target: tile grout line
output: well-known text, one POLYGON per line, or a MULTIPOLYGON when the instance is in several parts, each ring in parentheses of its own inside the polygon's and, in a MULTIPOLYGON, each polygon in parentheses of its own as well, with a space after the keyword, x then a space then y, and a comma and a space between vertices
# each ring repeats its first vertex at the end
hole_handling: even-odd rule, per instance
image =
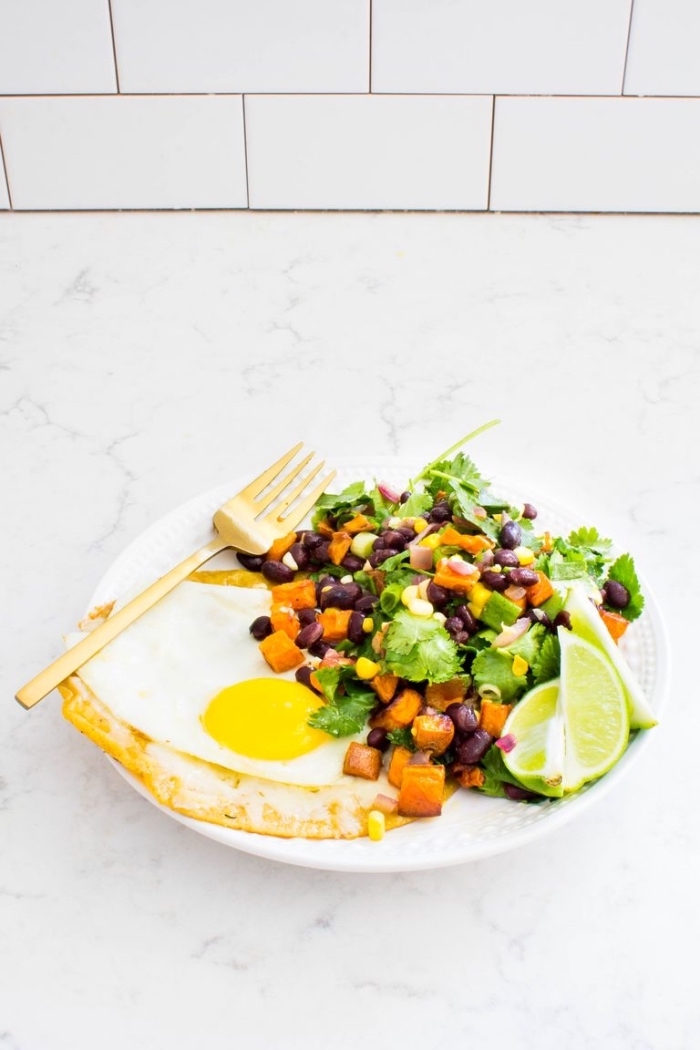
MULTIPOLYGON (((370 94, 383 97, 400 98, 481 98, 494 97, 492 92, 456 92, 336 91, 293 92, 267 91, 193 91, 123 92, 119 90, 119 96, 125 98, 231 98, 245 95, 265 97, 298 98, 365 98, 370 94)), ((573 99, 606 101, 610 100, 673 101, 692 101, 700 103, 700 94, 647 94, 621 95, 617 93, 568 94, 534 93, 523 92, 517 93, 497 92, 497 97, 523 99, 569 100, 573 99)), ((115 98, 115 92, 93 91, 89 92, 19 93, 0 93, 0 100, 25 100, 115 98)))
POLYGON ((625 98, 625 85, 630 44, 632 29, 632 25, 634 14, 634 4, 635 0, 631 0, 630 7, 630 13, 627 36, 625 51, 621 89, 620 95, 625 98))
POLYGON ((112 0, 108 0, 108 7, 113 56, 117 94, 121 94, 119 75, 117 57, 112 6, 112 0))
POLYGON ((496 94, 492 98, 491 132, 489 162, 487 200, 486 210, 488 213, 491 209, 491 196, 493 169, 493 156, 494 148, 495 126, 496 94))
POLYGON ((4 175, 8 198, 10 210, 14 210, 7 166, 5 159, 4 150, 2 141, 2 137, 0 134, 0 167, 4 175))
POLYGON ((246 203, 247 210, 250 210, 249 173, 247 139, 246 98, 244 93, 241 95, 243 122, 243 134, 244 156, 244 160, 246 180, 246 203))

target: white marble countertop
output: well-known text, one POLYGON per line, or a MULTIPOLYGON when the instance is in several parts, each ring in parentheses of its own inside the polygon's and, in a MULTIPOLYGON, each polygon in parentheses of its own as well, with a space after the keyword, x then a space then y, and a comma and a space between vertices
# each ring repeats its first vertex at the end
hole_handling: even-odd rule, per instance
POLYGON ((697 792, 693 753, 700 733, 692 595, 698 588, 699 298, 700 218, 163 213, 0 216, 0 424, 2 435, 2 765, 0 769, 0 1046, 5 1050, 225 1047, 266 1048, 511 1046, 519 1050, 683 1050, 697 1045, 698 1010, 693 958, 700 933, 697 792), (282 865, 228 849, 171 821, 132 790, 94 747, 62 719, 56 693, 28 714, 12 700, 15 689, 61 651, 61 635, 81 617, 94 586, 121 549, 164 512, 239 472, 253 448, 261 465, 297 436, 329 456, 391 454, 422 463, 473 427, 497 415, 504 421, 472 450, 479 463, 525 478, 588 517, 634 552, 664 609, 673 645, 674 693, 650 744, 614 791, 571 823, 514 852, 438 871, 379 875, 343 874, 282 865))

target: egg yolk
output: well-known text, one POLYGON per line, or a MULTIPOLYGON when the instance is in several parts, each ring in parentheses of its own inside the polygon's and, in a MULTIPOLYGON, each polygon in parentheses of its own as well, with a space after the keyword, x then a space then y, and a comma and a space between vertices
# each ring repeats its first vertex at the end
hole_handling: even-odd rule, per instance
POLYGON ((309 716, 323 704, 323 700, 300 683, 281 679, 259 678, 241 682, 225 688, 214 697, 201 717, 206 732, 221 745, 248 757, 271 760, 291 759, 310 752, 329 739, 327 734, 308 725, 309 716))

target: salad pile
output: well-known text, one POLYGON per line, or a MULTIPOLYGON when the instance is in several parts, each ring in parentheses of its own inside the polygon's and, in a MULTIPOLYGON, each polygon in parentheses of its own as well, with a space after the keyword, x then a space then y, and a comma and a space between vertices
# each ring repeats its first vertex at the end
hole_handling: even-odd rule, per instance
MULTIPOLYGON (((374 780, 385 767, 391 784, 400 789, 398 813, 407 816, 438 815, 446 783, 520 801, 541 801, 544 796, 524 785, 508 768, 507 718, 525 695, 561 675, 561 632, 573 628, 565 597, 573 582, 584 589, 597 616, 615 643, 642 612, 645 603, 631 556, 611 554, 611 542, 589 525, 558 537, 539 527, 537 508, 529 503, 515 504, 497 494, 461 446, 484 426, 425 467, 401 492, 381 483, 355 482, 339 493, 322 495, 315 508, 310 528, 290 534, 263 556, 237 555, 245 568, 261 573, 272 587, 272 611, 251 624, 251 632, 273 671, 295 670, 297 680, 322 695, 325 702, 311 715, 309 723, 335 737, 351 736, 344 772, 374 780)), ((385 799, 385 812, 396 812, 397 800, 385 799)))

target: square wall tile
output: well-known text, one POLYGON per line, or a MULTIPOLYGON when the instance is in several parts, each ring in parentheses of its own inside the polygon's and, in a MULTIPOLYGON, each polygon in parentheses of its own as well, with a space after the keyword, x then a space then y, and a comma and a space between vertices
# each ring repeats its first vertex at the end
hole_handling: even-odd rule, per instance
POLYGON ((245 96, 250 208, 287 209, 382 209, 481 210, 487 208, 492 102, 491 97, 279 96, 245 96))
POLYGON ((624 90, 627 95, 700 95, 700 63, 698 59, 698 44, 700 40, 700 6, 696 0, 635 0, 631 27, 629 49, 624 90))
POLYGON ((239 208, 247 205, 242 99, 238 96, 200 97, 118 97, 96 97, 0 99, 0 130, 15 209, 123 209, 174 208, 239 208))
POLYGON ((369 0, 177 0, 112 0, 115 39, 121 91, 128 92, 365 92, 369 90, 369 0))
POLYGON ((700 212, 700 100, 667 99, 498 98, 495 111, 491 193, 491 210, 516 211, 700 212))
POLYGON ((0 5, 0 95, 111 93, 117 90, 108 0, 1 0, 0 5))
POLYGON ((372 90, 377 92, 535 94, 620 94, 622 86, 631 0, 459 0, 372 0, 372 90))

